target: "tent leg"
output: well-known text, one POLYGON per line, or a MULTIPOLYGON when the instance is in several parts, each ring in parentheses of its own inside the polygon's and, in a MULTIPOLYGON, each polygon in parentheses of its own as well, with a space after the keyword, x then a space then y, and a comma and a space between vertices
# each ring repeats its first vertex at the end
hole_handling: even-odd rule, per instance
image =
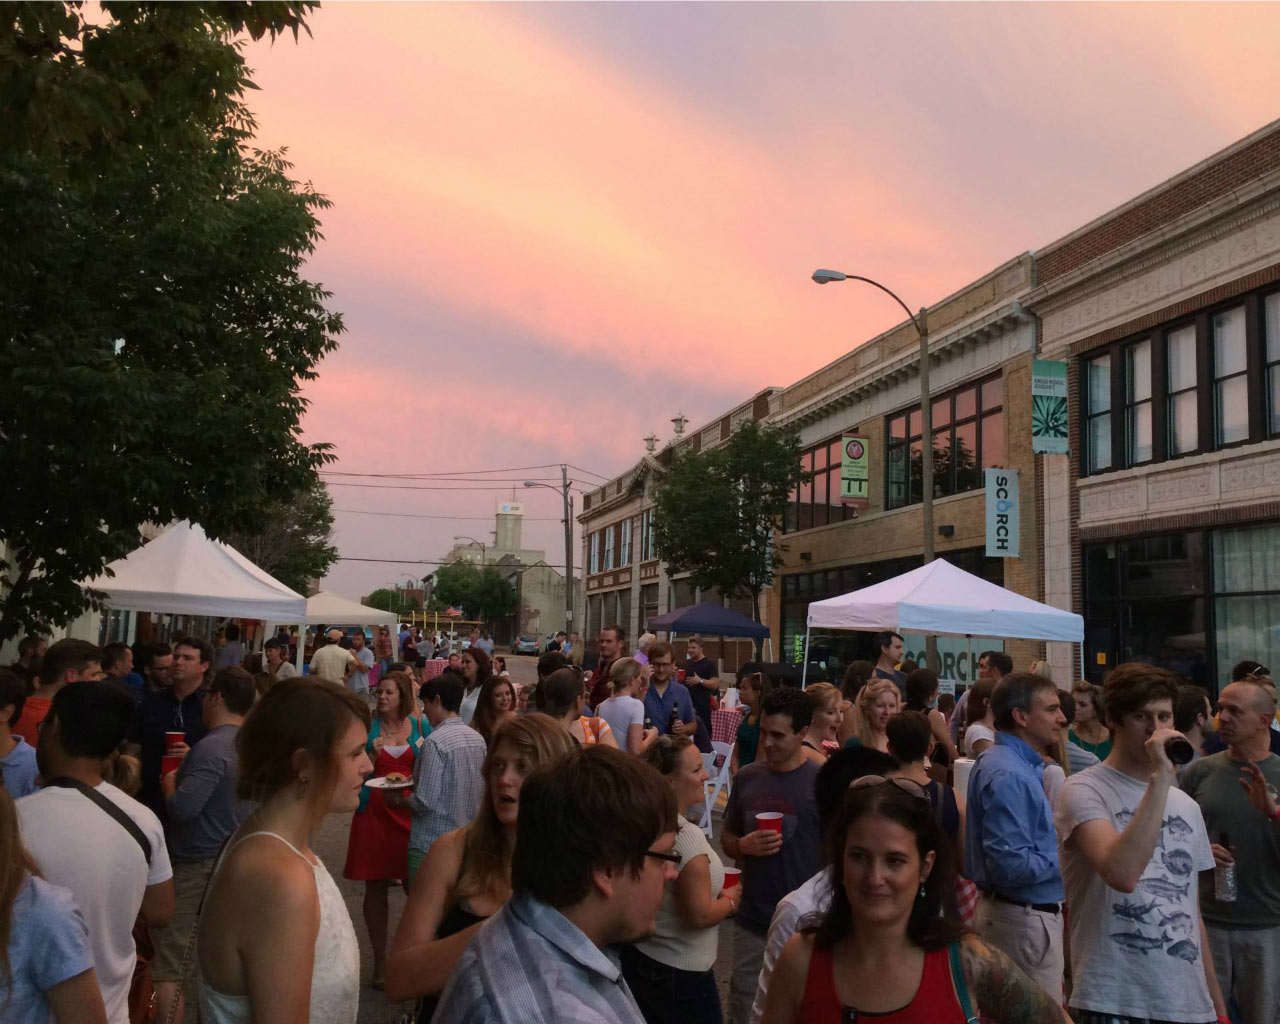
POLYGON ((295 666, 300 677, 303 673, 305 662, 305 653, 306 623, 298 625, 298 637, 297 652, 295 666))
POLYGON ((1079 665, 1080 673, 1078 678, 1082 680, 1086 678, 1085 673, 1085 656, 1083 643, 1082 641, 1078 644, 1079 652, 1079 665))
POLYGON ((807 667, 809 659, 809 652, 810 628, 806 624, 805 642, 802 654, 802 690, 807 686, 807 667))

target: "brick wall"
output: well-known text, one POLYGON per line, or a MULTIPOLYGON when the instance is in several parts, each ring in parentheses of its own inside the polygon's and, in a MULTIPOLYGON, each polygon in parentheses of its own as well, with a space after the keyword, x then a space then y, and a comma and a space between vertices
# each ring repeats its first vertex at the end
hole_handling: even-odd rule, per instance
POLYGON ((1037 282, 1044 285, 1112 251, 1221 197, 1280 166, 1280 125, 1279 121, 1257 138, 1186 176, 1172 181, 1115 213, 1092 228, 1038 252, 1036 256, 1037 282))

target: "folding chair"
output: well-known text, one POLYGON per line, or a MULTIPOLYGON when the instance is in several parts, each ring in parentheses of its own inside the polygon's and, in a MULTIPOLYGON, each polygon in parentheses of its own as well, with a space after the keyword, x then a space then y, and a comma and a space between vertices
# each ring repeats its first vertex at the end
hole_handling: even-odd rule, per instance
POLYGON ((703 761, 709 777, 704 786, 704 813, 701 827, 705 835, 712 836, 712 810, 716 805, 721 789, 727 794, 731 791, 730 766, 735 744, 712 741, 713 754, 703 754, 703 761))

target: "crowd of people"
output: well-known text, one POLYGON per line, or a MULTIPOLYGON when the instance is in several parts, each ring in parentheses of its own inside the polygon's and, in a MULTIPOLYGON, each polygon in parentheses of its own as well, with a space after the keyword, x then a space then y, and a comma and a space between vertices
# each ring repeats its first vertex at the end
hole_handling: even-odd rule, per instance
POLYGON ((620 626, 601 630, 593 668, 584 672, 580 638, 565 636, 538 659, 536 684, 516 685, 481 632, 459 651, 413 632, 325 630, 300 677, 283 636, 250 653, 232 624, 216 649, 199 636, 138 648, 24 640, 14 669, 0 671, 0 769, 0 1020, 66 1024, 204 1021, 355 1021, 362 981, 411 1006, 419 1023, 581 1021, 802 1024, 868 1019, 899 1022, 1040 1021, 1270 1024, 1280 1007, 1280 765, 1275 686, 1265 665, 1242 661, 1216 699, 1146 663, 1116 666, 1103 682, 1059 688, 1042 662, 1018 671, 1005 651, 983 653, 976 683, 951 704, 933 671, 903 662, 901 636, 877 635, 875 659, 850 665, 840 686, 817 681, 802 690, 762 671, 741 670, 730 688, 696 639, 679 665, 673 645, 646 634, 632 648, 620 626), (311 844, 326 815, 351 815, 343 877, 361 883, 373 974, 362 980, 356 931, 336 883, 311 844), (727 728, 731 782, 717 849, 705 820, 708 773, 720 771, 727 728), (727 1007, 713 973, 723 939, 732 945, 727 1007), (388 919, 393 885, 409 896, 397 928, 388 919))

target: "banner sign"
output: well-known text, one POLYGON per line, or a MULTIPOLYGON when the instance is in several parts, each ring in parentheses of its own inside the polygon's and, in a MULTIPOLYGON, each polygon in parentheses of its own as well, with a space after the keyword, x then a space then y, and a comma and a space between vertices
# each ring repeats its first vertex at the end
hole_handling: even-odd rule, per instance
POLYGON ((994 468, 984 469, 986 509, 986 553, 987 557, 1019 558, 1020 517, 1019 512, 1019 471, 994 468))
MULTIPOLYGON (((955 693, 958 684, 967 688, 977 681, 979 656, 989 650, 1004 651, 1003 639, 984 637, 936 637, 936 644, 940 664, 939 681, 940 693, 955 693)), ((903 658, 914 660, 920 665, 925 665, 926 638, 920 634, 903 633, 904 647, 903 658)))
POLYGON ((869 499, 868 487, 869 475, 869 461, 866 438, 845 434, 842 438, 841 480, 841 501, 847 503, 867 503, 869 499))
POLYGON ((1032 449, 1034 453, 1068 454, 1068 423, 1067 362, 1034 360, 1032 366, 1032 449))

